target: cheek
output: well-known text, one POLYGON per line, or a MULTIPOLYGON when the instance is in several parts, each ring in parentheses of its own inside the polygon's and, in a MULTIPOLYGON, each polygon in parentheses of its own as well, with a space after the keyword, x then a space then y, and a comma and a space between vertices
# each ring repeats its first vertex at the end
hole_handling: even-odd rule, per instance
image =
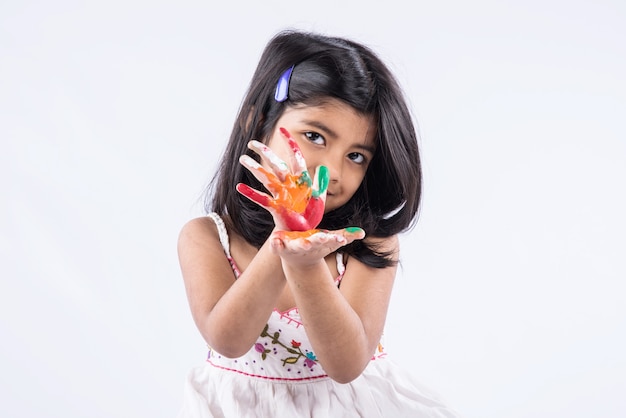
POLYGON ((351 184, 353 188, 355 192, 360 186, 364 180, 365 178, 366 171, 363 169, 359 170, 357 170, 351 178, 351 184))
POLYGON ((352 197, 356 192, 359 188, 361 184, 361 181, 355 181, 350 183, 350 197, 352 197))

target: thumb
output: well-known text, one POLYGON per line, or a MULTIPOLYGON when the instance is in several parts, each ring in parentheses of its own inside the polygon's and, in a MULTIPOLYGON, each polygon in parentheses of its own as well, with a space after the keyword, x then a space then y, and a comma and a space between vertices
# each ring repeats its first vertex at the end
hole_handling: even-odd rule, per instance
POLYGON ((325 203, 327 191, 329 183, 329 169, 325 166, 321 165, 316 168, 313 184, 312 191, 312 197, 322 199, 325 203))

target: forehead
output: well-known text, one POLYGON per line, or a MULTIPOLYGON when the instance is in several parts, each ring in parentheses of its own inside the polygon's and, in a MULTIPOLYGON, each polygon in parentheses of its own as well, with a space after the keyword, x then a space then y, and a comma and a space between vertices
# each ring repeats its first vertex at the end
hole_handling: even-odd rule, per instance
POLYGON ((376 137, 376 125, 374 115, 364 115, 349 105, 339 100, 330 98, 315 105, 295 105, 287 107, 279 119, 279 123, 289 123, 296 124, 304 129, 316 129, 321 131, 326 136, 344 139, 364 145, 375 147, 376 137))

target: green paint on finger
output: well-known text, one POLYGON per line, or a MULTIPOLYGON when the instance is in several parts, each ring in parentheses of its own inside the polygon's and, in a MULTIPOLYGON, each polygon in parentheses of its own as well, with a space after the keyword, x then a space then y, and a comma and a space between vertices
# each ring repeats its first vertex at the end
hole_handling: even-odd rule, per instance
POLYGON ((314 190, 312 194, 315 198, 319 197, 322 194, 327 190, 329 183, 329 169, 325 166, 319 166, 317 174, 318 184, 318 190, 314 190))
POLYGON ((362 228, 358 227, 348 227, 344 229, 349 233, 353 233, 364 232, 362 228))

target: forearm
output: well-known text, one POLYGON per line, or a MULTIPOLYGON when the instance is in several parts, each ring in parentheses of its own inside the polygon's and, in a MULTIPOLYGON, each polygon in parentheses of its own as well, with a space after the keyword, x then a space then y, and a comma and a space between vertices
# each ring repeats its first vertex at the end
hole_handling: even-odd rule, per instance
POLYGON ((227 290, 207 315, 203 318, 201 327, 207 343, 218 352, 228 357, 238 357, 247 352, 257 339, 273 310, 285 286, 284 276, 280 274, 281 268, 280 258, 271 252, 268 245, 264 245, 242 274, 227 290))
POLYGON ((361 319, 339 291, 324 261, 320 262, 306 268, 289 266, 285 262, 283 266, 287 280, 293 293, 308 336, 316 356, 329 376, 341 383, 346 383, 359 376, 370 360, 374 349, 371 345, 372 339, 368 337, 361 319))

